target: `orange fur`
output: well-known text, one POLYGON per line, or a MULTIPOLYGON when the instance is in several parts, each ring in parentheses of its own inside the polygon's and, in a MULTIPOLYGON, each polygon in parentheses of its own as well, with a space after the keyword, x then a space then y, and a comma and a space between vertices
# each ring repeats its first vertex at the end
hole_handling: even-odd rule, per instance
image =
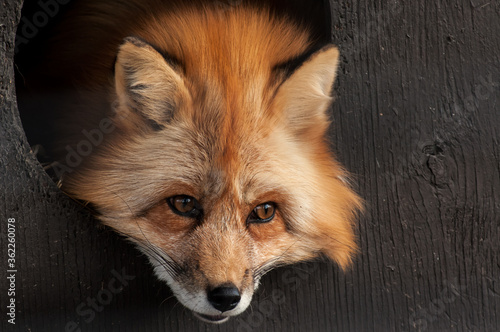
POLYGON ((58 86, 73 85, 76 96, 70 104, 59 104, 65 124, 59 150, 63 163, 66 144, 77 148, 83 129, 90 130, 105 117, 113 118, 115 130, 76 168, 62 177, 62 189, 73 197, 94 204, 102 221, 137 243, 155 265, 158 276, 168 282, 181 302, 196 312, 220 318, 237 314, 245 310, 262 273, 275 266, 313 258, 323 253, 346 269, 357 249, 352 223, 361 205, 360 199, 342 180, 348 176, 332 155, 325 138, 328 121, 326 111, 332 101, 331 92, 338 60, 338 50, 329 45, 313 53, 293 71, 287 71, 282 65, 310 50, 313 44, 307 30, 286 18, 248 4, 224 10, 211 5, 198 6, 168 5, 156 0, 136 1, 126 3, 110 1, 85 1, 78 5, 53 43, 57 47, 48 53, 43 72, 58 86), (242 304, 219 317, 220 313, 206 305, 193 304, 189 296, 226 283, 234 284, 242 295, 242 304), (201 220, 181 216, 173 212, 165 200, 176 195, 186 195, 196 198, 204 208, 201 220), (256 205, 274 201, 277 208, 275 218, 269 223, 248 223, 247 219, 256 205), (162 258, 182 270, 181 276, 169 272, 162 258))

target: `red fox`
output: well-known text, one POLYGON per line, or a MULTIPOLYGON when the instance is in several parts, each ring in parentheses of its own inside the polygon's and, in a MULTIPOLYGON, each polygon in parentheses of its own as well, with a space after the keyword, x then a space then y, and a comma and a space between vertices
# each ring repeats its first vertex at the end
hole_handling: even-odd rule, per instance
POLYGON ((357 249, 353 222, 362 206, 361 200, 346 182, 348 175, 334 158, 325 136, 329 123, 327 111, 331 104, 339 52, 333 45, 317 46, 306 27, 263 6, 246 1, 223 9, 214 3, 174 2, 154 0, 107 1, 87 0, 75 5, 51 42, 38 71, 39 91, 51 91, 55 104, 54 122, 60 136, 51 148, 58 156, 61 189, 68 195, 91 205, 102 222, 128 238, 148 257, 158 278, 166 282, 180 302, 205 322, 220 323, 243 312, 248 306, 262 276, 273 268, 326 255, 345 270, 357 249))

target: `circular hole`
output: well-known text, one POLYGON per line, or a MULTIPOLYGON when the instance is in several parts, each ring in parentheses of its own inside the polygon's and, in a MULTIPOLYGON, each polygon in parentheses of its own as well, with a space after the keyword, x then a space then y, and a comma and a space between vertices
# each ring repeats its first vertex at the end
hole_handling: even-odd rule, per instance
MULTIPOLYGON (((61 138, 61 126, 57 125, 58 116, 52 112, 59 100, 67 97, 59 94, 67 87, 58 85, 57 79, 51 78, 50 74, 43 71, 44 64, 43 55, 47 50, 47 42, 53 35, 64 16, 79 1, 61 0, 47 2, 26 1, 23 6, 21 16, 16 35, 15 66, 15 78, 20 116, 26 136, 34 154, 48 174, 56 181, 61 175, 61 169, 54 169, 54 162, 61 153, 56 153, 57 148, 53 143, 61 138)), ((280 0, 254 0, 258 3, 267 3, 278 12, 285 12, 292 18, 309 26, 318 44, 323 44, 330 41, 331 31, 330 5, 328 1, 280 0)), ((237 7, 243 0, 225 0, 220 3, 237 7)), ((70 152, 65 151, 63 155, 71 159, 70 152)), ((79 161, 75 156, 75 164, 79 161)), ((74 74, 69 70, 68 75, 74 74)))

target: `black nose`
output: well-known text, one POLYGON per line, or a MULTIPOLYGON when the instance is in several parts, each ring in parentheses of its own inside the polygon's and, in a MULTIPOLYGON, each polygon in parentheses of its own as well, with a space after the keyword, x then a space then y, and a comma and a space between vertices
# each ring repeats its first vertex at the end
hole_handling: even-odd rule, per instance
POLYGON ((207 295, 209 301, 214 308, 222 312, 228 311, 234 309, 238 304, 241 298, 239 290, 232 284, 231 284, 215 288, 209 291, 207 295))

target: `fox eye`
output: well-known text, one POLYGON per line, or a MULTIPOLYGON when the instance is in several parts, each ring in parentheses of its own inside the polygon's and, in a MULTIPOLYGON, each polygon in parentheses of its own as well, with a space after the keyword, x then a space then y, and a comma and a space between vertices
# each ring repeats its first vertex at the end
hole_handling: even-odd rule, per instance
POLYGON ((174 196, 168 199, 167 198, 167 202, 173 212, 179 215, 187 217, 194 218, 198 217, 201 213, 201 206, 195 198, 185 195, 177 195, 179 196, 174 196))
POLYGON ((250 223, 265 223, 269 222, 274 218, 276 210, 276 206, 275 203, 271 202, 267 202, 267 203, 262 204, 255 207, 249 216, 247 222, 250 223))

